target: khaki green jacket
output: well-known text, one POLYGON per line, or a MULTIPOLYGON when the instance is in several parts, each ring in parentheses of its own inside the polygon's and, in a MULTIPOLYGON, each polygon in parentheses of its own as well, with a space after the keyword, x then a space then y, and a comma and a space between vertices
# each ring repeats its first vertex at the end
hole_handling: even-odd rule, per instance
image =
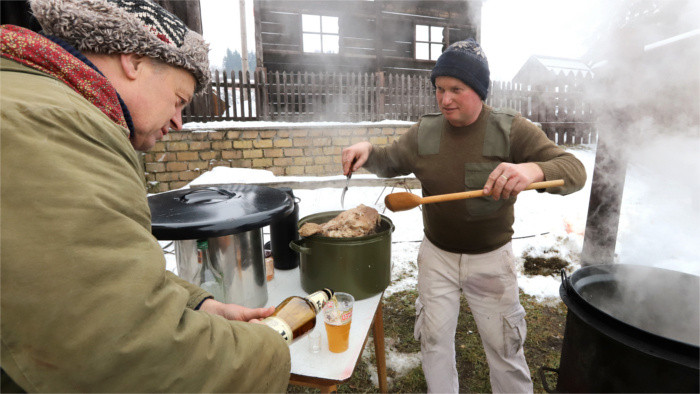
POLYGON ((1 280, 1 368, 26 391, 65 392, 285 392, 290 372, 290 350, 276 332, 263 325, 231 321, 194 309, 208 294, 196 286, 187 284, 166 270, 162 250, 150 231, 150 213, 147 203, 143 171, 128 138, 128 131, 109 120, 104 114, 61 81, 4 58, 0 64, 1 156, 0 276, 1 280))

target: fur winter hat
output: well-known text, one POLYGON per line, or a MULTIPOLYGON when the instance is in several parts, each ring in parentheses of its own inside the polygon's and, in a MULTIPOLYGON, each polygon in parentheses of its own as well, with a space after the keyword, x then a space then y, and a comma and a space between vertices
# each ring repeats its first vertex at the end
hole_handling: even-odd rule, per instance
POLYGON ((490 72, 487 59, 480 46, 476 41, 471 39, 456 42, 449 46, 439 57, 431 73, 431 82, 435 87, 435 79, 440 76, 448 76, 456 78, 460 80, 470 87, 480 96, 482 100, 486 100, 490 81, 490 72))
POLYGON ((64 40, 81 51, 104 54, 123 53, 132 53, 160 60, 170 65, 182 68, 192 73, 197 82, 196 92, 201 92, 209 83, 211 79, 208 61, 208 45, 199 34, 187 28, 185 24, 175 16, 150 0, 29 0, 32 11, 45 33, 64 40))

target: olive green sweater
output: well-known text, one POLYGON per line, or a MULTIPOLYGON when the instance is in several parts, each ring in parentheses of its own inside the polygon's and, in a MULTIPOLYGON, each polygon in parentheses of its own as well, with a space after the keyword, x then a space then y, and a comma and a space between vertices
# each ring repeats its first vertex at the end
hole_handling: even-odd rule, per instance
MULTIPOLYGON (((453 127, 441 116, 425 116, 396 142, 386 147, 374 147, 364 167, 382 177, 414 174, 422 185, 423 196, 482 189, 489 174, 500 163, 505 161, 515 163, 534 162, 542 168, 546 180, 564 179, 565 186, 547 189, 547 192, 565 195, 581 189, 585 185, 586 175, 583 165, 576 157, 557 146, 534 124, 518 114, 514 116, 502 112, 495 113, 492 107, 485 105, 476 122, 466 127, 453 127), (509 142, 494 147, 493 140, 486 137, 488 128, 499 122, 507 124, 511 122, 509 142), (422 122, 430 122, 421 127, 422 122)), ((433 243, 448 252, 478 254, 494 250, 510 241, 513 235, 514 209, 515 198, 497 201, 487 197, 422 205, 425 236, 433 243)))

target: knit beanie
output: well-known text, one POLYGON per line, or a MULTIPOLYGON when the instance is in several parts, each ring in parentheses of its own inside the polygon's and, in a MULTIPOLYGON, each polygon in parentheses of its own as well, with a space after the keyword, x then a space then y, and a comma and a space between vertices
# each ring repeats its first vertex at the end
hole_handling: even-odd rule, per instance
POLYGON ((29 0, 34 15, 45 33, 62 39, 82 52, 89 52, 101 54, 130 53, 154 58, 172 66, 183 68, 193 74, 197 83, 196 92, 202 92, 211 80, 208 61, 208 45, 199 34, 191 30, 177 17, 150 0, 29 0))
POLYGON ((470 39, 456 42, 449 46, 439 57, 431 73, 431 81, 434 87, 436 78, 440 76, 447 76, 456 78, 460 80, 470 87, 480 96, 482 100, 486 100, 490 81, 490 73, 487 59, 480 45, 474 39, 470 39))

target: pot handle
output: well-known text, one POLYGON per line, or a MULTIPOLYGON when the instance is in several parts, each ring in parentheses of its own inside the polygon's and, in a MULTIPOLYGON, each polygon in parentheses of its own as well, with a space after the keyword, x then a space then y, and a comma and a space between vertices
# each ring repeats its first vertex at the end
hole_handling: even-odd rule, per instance
POLYGON ((551 388, 549 386, 546 379, 545 372, 546 371, 553 372, 557 374, 557 379, 558 377, 559 371, 560 370, 549 367, 542 366, 541 368, 540 366, 539 373, 540 377, 543 388, 547 393, 554 393, 555 391, 551 388))
POLYGON ((564 268, 562 268, 560 273, 561 275, 562 281, 562 285, 567 292, 568 293, 570 289, 569 279, 564 268))
POLYGON ((303 242, 303 240, 292 240, 289 245, 290 248, 295 251, 301 254, 311 254, 311 249, 307 247, 302 246, 299 242, 303 242))

